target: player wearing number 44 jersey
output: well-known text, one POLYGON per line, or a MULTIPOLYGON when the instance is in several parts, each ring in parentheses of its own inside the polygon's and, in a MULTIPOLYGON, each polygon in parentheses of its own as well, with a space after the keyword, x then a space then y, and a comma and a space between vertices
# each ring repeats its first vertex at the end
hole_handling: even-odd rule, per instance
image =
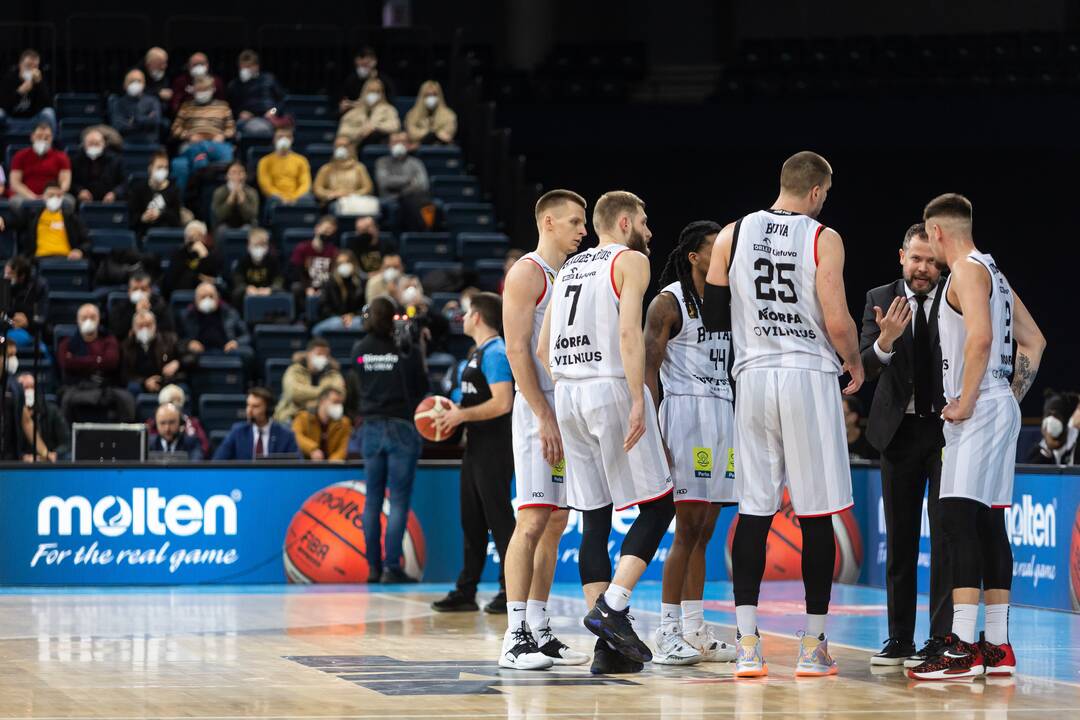
POLYGON ((1016 662, 1008 637, 1008 606, 1013 570, 1012 554, 1003 511, 1012 504, 1015 454, 1020 422, 1019 402, 1032 384, 1046 343, 1041 331, 991 256, 977 250, 972 239, 972 204, 961 195, 945 194, 929 202, 923 215, 933 253, 951 267, 938 317, 946 405, 942 413, 945 442, 940 491, 942 520, 953 586, 953 624, 942 653, 907 672, 917 681, 1015 674, 1016 662), (985 636, 977 643, 975 635, 980 589, 985 593, 985 636))
POLYGON ((779 509, 785 483, 803 533, 802 573, 806 595, 806 631, 802 634, 796 676, 835 675, 837 666, 829 655, 824 629, 831 589, 835 544, 830 516, 852 506, 852 492, 839 384, 837 352, 850 379, 844 393, 856 392, 864 378, 855 325, 848 312, 843 281, 844 247, 839 235, 816 220, 832 183, 832 168, 821 155, 802 151, 786 160, 781 171, 779 196, 770 209, 755 212, 724 228, 716 239, 708 272, 703 315, 707 331, 732 331, 733 376, 738 386, 735 413, 736 494, 740 512, 732 548, 733 580, 738 632, 735 677, 753 677, 767 674, 757 629, 757 601, 765 563, 765 546, 773 515, 779 509))

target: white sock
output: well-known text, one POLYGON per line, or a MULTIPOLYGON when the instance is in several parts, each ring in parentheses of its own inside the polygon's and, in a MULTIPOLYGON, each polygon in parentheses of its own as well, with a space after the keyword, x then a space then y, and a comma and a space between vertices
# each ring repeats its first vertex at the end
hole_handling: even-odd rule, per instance
POLYGON ((666 632, 677 631, 680 621, 680 617, 681 609, 679 604, 661 603, 661 628, 666 632))
POLYGON ((743 605, 735 607, 738 631, 740 635, 757 635, 757 605, 743 605))
POLYGON ((987 642, 996 645, 1001 645, 1008 642, 1008 628, 1009 604, 1000 604, 986 605, 985 610, 985 638, 987 642))
POLYGON ((507 601, 508 628, 514 630, 519 628, 523 622, 527 622, 526 617, 526 603, 518 601, 507 601))
POLYGON ((806 616, 806 634, 814 637, 818 637, 824 634, 827 615, 817 615, 808 613, 806 616))
POLYGON ((529 599, 527 602, 526 617, 529 627, 535 632, 550 625, 550 619, 547 612, 547 601, 529 599))
POLYGON ((952 626, 953 633, 962 641, 968 643, 973 643, 975 640, 975 630, 978 612, 978 604, 954 604, 954 614, 952 626))
POLYGON ((631 594, 631 590, 625 588, 611 583, 603 596, 608 606, 613 610, 620 612, 626 609, 629 605, 631 594))
POLYGON ((704 628, 703 607, 703 600, 697 600, 695 601, 682 601, 681 606, 683 619, 682 626, 684 632, 695 632, 704 628))

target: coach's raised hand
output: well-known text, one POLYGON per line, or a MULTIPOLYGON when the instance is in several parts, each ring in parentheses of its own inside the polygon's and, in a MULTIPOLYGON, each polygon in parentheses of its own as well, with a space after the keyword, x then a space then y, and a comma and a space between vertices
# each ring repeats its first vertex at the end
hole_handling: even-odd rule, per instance
POLYGON ((880 335, 878 339, 878 346, 883 353, 891 353, 893 349, 893 344, 903 333, 910 321, 912 314, 910 304, 906 297, 897 296, 884 314, 879 306, 874 307, 875 320, 880 329, 880 335))

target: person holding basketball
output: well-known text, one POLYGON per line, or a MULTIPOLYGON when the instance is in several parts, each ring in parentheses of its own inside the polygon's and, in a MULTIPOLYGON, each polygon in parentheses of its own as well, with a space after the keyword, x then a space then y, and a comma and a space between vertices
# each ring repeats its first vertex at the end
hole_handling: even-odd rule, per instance
MULTIPOLYGON (((478 611, 475 596, 486 558, 489 531, 494 538, 501 562, 505 565, 506 551, 515 528, 515 522, 510 493, 514 470, 511 416, 513 405, 513 377, 502 336, 502 299, 494 293, 484 292, 473 297, 469 312, 463 317, 464 331, 475 342, 475 348, 460 371, 461 403, 435 419, 435 427, 445 438, 461 424, 465 428, 460 488, 460 509, 464 540, 464 565, 455 587, 443 598, 432 603, 432 609, 442 612, 478 611)), ((506 612, 505 578, 500 570, 500 593, 484 608, 487 613, 501 614, 506 612)))

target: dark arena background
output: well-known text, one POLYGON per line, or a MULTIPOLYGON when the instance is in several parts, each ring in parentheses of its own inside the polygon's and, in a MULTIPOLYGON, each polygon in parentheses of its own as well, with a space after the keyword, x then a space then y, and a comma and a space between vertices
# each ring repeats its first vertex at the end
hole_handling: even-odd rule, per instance
MULTIPOLYGON (((788 718, 1071 717, 1080 705, 1080 382, 1078 194, 1080 183, 1080 1, 882 2, 781 0, 575 2, 556 0, 145 4, 4 1, 0 13, 0 339, 0 704, 0 718, 788 718), (587 199, 585 250, 599 241, 592 210, 603 192, 627 189, 643 199, 651 231, 649 305, 682 228, 695 219, 727 224, 771 205, 785 159, 810 149, 832 164, 832 186, 818 220, 844 238, 847 308, 861 331, 868 291, 901 278, 898 249, 931 198, 954 191, 972 201, 974 242, 992 256, 1046 337, 1036 381, 1022 401, 1012 503, 1002 511, 1013 558, 1009 630, 1017 674, 920 683, 899 666, 871 661, 896 628, 890 620, 890 482, 866 436, 877 385, 868 380, 845 410, 854 506, 832 516, 836 553, 827 638, 838 676, 795 678, 804 620, 801 524, 787 495, 770 529, 758 617, 769 677, 735 678, 735 662, 646 663, 640 673, 561 663, 541 672, 499 667, 507 600, 501 589, 503 528, 529 506, 510 479, 489 471, 500 449, 498 421, 435 441, 414 432, 413 407, 427 395, 449 396, 466 408, 473 346, 487 347, 474 290, 501 294, 514 257, 537 248, 536 202, 547 190, 568 188, 587 199), (479 584, 442 611, 471 544, 486 558, 479 584), (151 47, 168 52, 164 80, 132 94, 130 70, 145 72, 151 47), (380 124, 364 103, 372 77, 383 81, 380 124), (380 295, 391 296, 390 335, 377 333, 380 295), (414 129, 430 115, 457 119, 439 132, 414 129), (462 445, 485 448, 480 481, 462 445), (483 524, 480 541, 463 538, 462 524, 483 524), (201 61, 221 85, 188 74, 201 61), (101 139, 104 161, 86 151, 101 139), (423 99, 439 92, 438 112, 423 99)), ((593 654, 579 574, 584 514, 574 510, 551 556, 550 630, 575 651, 593 654)), ((721 509, 705 555, 704 617, 718 641, 737 642, 732 571, 736 508, 721 509)), ((923 482, 914 492, 907 586, 916 589, 914 643, 930 638, 932 526, 923 482)), ((664 566, 676 546, 673 519, 632 596, 636 632, 656 649, 664 566)), ((607 549, 615 565, 639 507, 615 511, 607 549)), ((428 399, 414 419, 426 437, 442 405, 428 399)), ((732 440, 719 447, 737 474, 732 440)), ((804 419, 826 441, 822 417, 804 419)), ((552 484, 573 475, 554 464, 552 484)))

